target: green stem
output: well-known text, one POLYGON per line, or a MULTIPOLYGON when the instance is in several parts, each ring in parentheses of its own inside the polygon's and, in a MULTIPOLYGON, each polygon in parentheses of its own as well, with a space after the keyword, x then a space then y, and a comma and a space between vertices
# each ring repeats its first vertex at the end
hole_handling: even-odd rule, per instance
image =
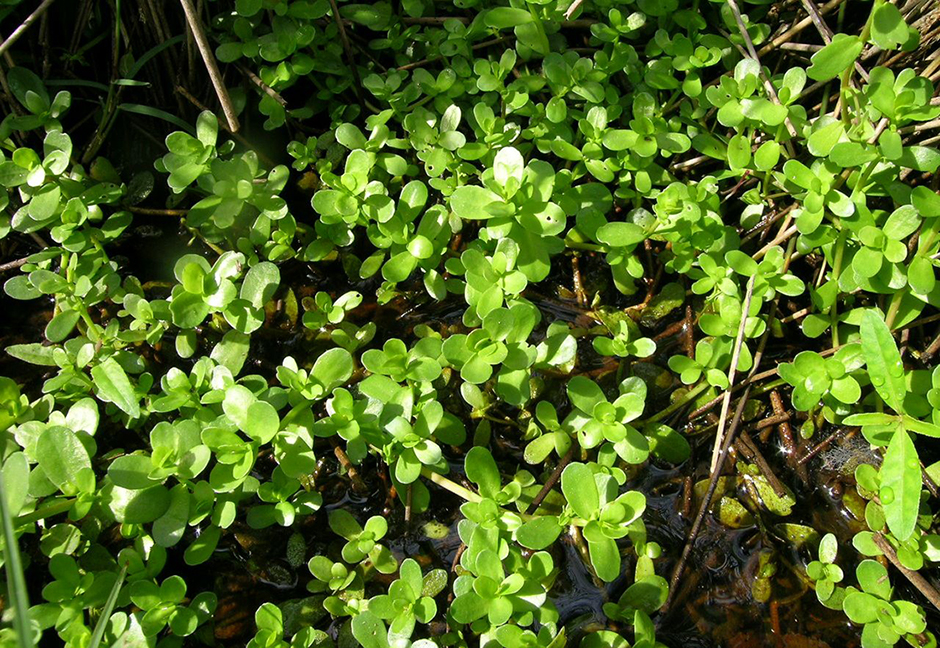
POLYGON ((940 231, 940 218, 933 218, 929 220, 929 227, 921 229, 920 241, 918 245, 919 250, 922 250, 924 255, 930 255, 930 251, 935 242, 940 231))
POLYGON ((692 401, 710 385, 703 380, 683 396, 671 404, 661 411, 637 423, 639 425, 655 422, 660 420, 671 414, 678 409, 688 404, 692 401))
POLYGON ((874 0, 871 12, 861 33, 860 38, 863 44, 868 41, 870 34, 874 16, 877 10, 884 4, 885 0, 874 0))
POLYGON ((893 329, 893 325, 897 315, 904 295, 904 291, 898 291, 893 294, 886 317, 886 323, 889 329, 893 329))
POLYGON ((757 395, 765 393, 784 385, 787 384, 785 380, 779 378, 752 389, 752 395, 757 395))
POLYGON ((443 476, 430 470, 428 467, 422 467, 421 472, 422 476, 452 493, 470 502, 478 502, 482 501, 481 496, 443 476))
POLYGON ((76 501, 75 499, 65 499, 56 501, 46 505, 30 513, 18 516, 14 521, 14 526, 19 527, 52 517, 70 510, 73 505, 76 501))
MULTIPOLYGON (((432 471, 426 467, 422 467, 421 475, 441 487, 469 502, 480 502, 483 498, 479 495, 468 489, 439 474, 432 471)), ((539 516, 512 511, 512 513, 525 521, 529 521, 539 516)), ((570 523, 582 526, 588 522, 579 518, 574 518, 570 523)))
POLYGON ((830 308, 830 324, 832 339, 832 347, 839 347, 838 320, 838 311, 837 307, 838 299, 838 283, 841 270, 844 253, 845 241, 845 231, 843 230, 840 234, 837 242, 833 264, 832 275, 832 280, 836 282, 836 296, 830 308))

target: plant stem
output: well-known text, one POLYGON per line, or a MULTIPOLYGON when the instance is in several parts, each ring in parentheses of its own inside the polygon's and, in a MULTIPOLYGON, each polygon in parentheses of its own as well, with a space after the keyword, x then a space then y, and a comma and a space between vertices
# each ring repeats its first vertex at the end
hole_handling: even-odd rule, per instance
POLYGON ((844 253, 845 241, 845 231, 843 230, 839 235, 834 256, 832 274, 832 281, 836 282, 836 296, 830 308, 830 324, 833 348, 839 346, 838 321, 838 283, 841 270, 844 253))
POLYGON ((70 510, 76 500, 74 499, 66 499, 52 502, 30 513, 18 516, 14 521, 15 526, 19 527, 52 517, 70 510))
POLYGON ((5 54, 9 49, 25 32, 48 8, 54 0, 45 0, 40 6, 27 17, 23 23, 12 32, 0 46, 0 55, 5 54))
POLYGON ((438 473, 432 471, 426 467, 422 467, 421 472, 422 476, 448 491, 470 502, 478 502, 482 501, 481 496, 458 484, 438 473))
POLYGON ((902 302, 904 294, 904 291, 898 291, 893 294, 887 313, 885 321, 889 329, 892 329, 895 320, 902 302))
POLYGON ((688 404, 692 401, 702 392, 710 386, 704 379, 700 383, 690 390, 683 396, 659 412, 651 416, 644 420, 639 421, 638 424, 642 424, 655 422, 661 420, 675 411, 688 404))
POLYGON ((239 122, 233 105, 217 65, 215 58, 201 24, 199 17, 191 0, 180 0, 183 7, 187 22, 192 32, 201 56, 207 69, 211 81, 223 110, 230 131, 234 133, 239 130, 239 122))

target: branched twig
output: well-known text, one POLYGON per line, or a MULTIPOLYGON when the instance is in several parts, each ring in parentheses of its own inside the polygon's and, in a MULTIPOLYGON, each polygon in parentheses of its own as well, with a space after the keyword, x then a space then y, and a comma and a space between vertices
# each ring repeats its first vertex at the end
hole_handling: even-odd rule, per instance
POLYGON ((575 0, 568 8, 565 12, 564 16, 566 20, 570 20, 572 16, 582 3, 582 0, 575 0))
POLYGON ((239 129, 239 122, 233 105, 219 70, 215 59, 195 8, 190 0, 180 0, 185 13, 187 22, 192 32, 199 50, 224 113, 230 131, 235 134, 239 129))
MULTIPOLYGON (((812 18, 807 16, 792 27, 772 40, 771 42, 761 48, 758 52, 759 55, 763 55, 789 41, 795 36, 812 24, 812 18)), ((826 15, 847 0, 832 0, 819 9, 820 15, 826 15)))

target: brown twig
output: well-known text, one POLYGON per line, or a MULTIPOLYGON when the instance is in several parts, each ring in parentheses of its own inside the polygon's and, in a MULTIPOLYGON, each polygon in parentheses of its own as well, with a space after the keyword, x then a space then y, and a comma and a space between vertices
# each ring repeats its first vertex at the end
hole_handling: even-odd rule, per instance
POLYGON ((345 29, 344 21, 340 15, 339 9, 335 0, 329 0, 333 17, 338 29, 338 31, 350 71, 353 76, 355 94, 364 113, 366 109, 365 100, 362 93, 362 85, 352 52, 351 45, 345 29))
POLYGON ((587 298, 583 286, 579 263, 579 259, 576 253, 572 257, 573 288, 578 301, 579 306, 584 307, 587 305, 587 298))
MULTIPOLYGON (((220 126, 241 144, 255 152, 260 160, 268 167, 274 167, 275 165, 273 160, 248 141, 244 136, 237 132, 232 131, 225 122, 220 122, 220 126)), ((199 109, 205 111, 209 109, 203 104, 185 88, 178 85, 175 89, 178 94, 182 96, 199 109)))
POLYGON ((8 262, 0 265, 0 272, 4 272, 15 269, 19 268, 27 263, 28 257, 23 258, 8 262))
POLYGON ((663 616, 667 613, 670 607, 680 579, 692 550, 716 489, 722 469, 742 415, 751 386, 748 384, 743 398, 739 402, 727 434, 724 435, 724 441, 714 469, 712 470, 707 490, 700 506, 679 560, 670 580, 669 594, 661 610, 663 616))
MULTIPOLYGON (((758 52, 759 55, 763 55, 778 47, 782 44, 788 42, 795 36, 811 25, 813 21, 811 17, 808 16, 801 20, 783 33, 776 37, 769 43, 763 47, 758 52)), ((847 0, 832 0, 818 9, 821 15, 825 15, 835 9, 847 0)))
POLYGON ((777 496, 782 498, 787 495, 787 489, 773 471, 766 459, 747 431, 742 430, 734 444, 739 453, 756 465, 771 487, 777 496))
POLYGON ((760 431, 789 421, 791 417, 788 412, 782 412, 782 413, 767 417, 756 422, 750 428, 751 431, 760 431))
POLYGON ((900 562, 894 549, 881 533, 873 533, 873 541, 889 560, 909 581, 912 585, 916 588, 933 604, 936 609, 940 610, 940 594, 922 575, 915 571, 909 569, 900 562))
POLYGON ((191 0, 180 0, 185 13, 187 22, 192 32, 199 50, 224 113, 230 131, 235 134, 239 129, 239 122, 233 105, 223 80, 207 38, 201 24, 200 19, 191 0))
POLYGON ((546 481, 542 488, 529 505, 526 510, 527 515, 535 512, 557 482, 563 470, 573 458, 574 448, 573 442, 568 451, 560 461, 556 468, 546 481))
POLYGON ((286 109, 287 105, 287 101, 275 90, 268 85, 253 72, 249 69, 237 63, 236 67, 257 86, 270 97, 286 109))
POLYGON ((0 55, 5 54, 10 48, 28 29, 50 6, 54 0, 44 0, 37 9, 36 9, 25 19, 23 23, 12 32, 0 45, 0 55))
MULTIPOLYGON (((397 68, 398 71, 402 71, 414 69, 443 59, 444 55, 439 55, 403 65, 397 68)), ((514 36, 508 35, 483 41, 472 46, 470 51, 473 51, 512 40, 514 36)))
POLYGON ((346 471, 352 482, 355 490, 359 492, 365 492, 367 489, 364 483, 342 447, 333 437, 330 440, 334 450, 334 454, 339 462, 346 471))
POLYGON ((847 432, 850 428, 841 428, 828 436, 815 446, 803 456, 797 460, 797 465, 804 465, 828 447, 837 439, 847 432))
MULTIPOLYGON (((810 16, 825 44, 827 45, 832 41, 833 33, 824 20, 818 8, 813 0, 801 0, 804 7, 810 16)), ((856 59, 855 68, 866 81, 870 78, 867 72, 856 59)))
POLYGON ((131 206, 126 209, 133 213, 144 215, 159 216, 168 216, 177 217, 186 216, 189 210, 185 209, 165 209, 147 208, 131 206))

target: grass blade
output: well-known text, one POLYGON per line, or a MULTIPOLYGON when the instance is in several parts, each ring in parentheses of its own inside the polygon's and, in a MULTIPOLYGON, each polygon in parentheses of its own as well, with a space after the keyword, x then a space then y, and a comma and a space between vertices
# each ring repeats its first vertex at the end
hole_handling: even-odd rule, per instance
POLYGON ((24 573, 17 540, 15 534, 6 494, 6 487, 1 473, 0 475, 0 516, 3 528, 5 568, 9 592, 12 598, 15 613, 13 621, 19 647, 33 647, 33 637, 28 614, 29 606, 24 573))
POLYGON ((128 567, 128 563, 125 563, 122 567, 102 610, 90 642, 88 648, 97 648, 102 640, 104 633, 120 592, 128 567))
POLYGON ((152 48, 142 55, 128 72, 125 78, 133 79, 148 61, 167 48, 183 41, 184 35, 178 35, 152 48))
POLYGON ((193 127, 181 119, 165 111, 148 106, 139 104, 127 103, 122 103, 117 107, 121 110, 128 112, 161 119, 177 126, 189 133, 194 134, 193 127))

